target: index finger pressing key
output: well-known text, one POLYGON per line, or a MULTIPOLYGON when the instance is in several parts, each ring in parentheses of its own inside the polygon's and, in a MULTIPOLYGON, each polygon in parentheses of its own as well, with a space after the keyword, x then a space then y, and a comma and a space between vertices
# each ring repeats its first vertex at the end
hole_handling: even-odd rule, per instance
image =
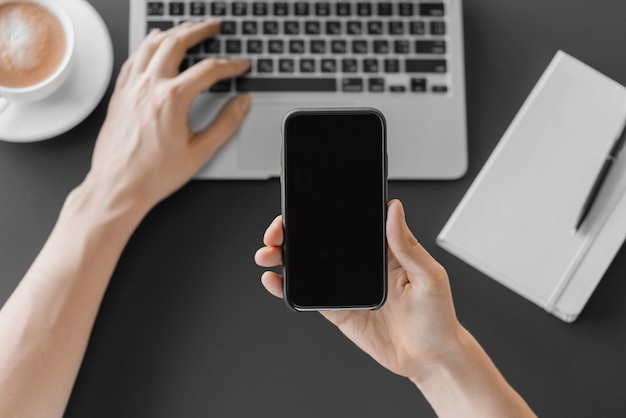
POLYGON ((149 71, 155 71, 165 76, 172 77, 177 75, 180 64, 187 50, 208 38, 212 37, 218 33, 220 25, 218 21, 189 22, 173 28, 166 32, 164 37, 153 57, 149 66, 149 71))

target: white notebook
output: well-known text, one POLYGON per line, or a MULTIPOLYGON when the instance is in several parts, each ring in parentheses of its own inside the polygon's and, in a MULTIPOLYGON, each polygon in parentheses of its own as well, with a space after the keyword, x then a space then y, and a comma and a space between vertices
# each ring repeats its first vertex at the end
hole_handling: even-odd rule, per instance
POLYGON ((438 237, 439 245, 489 276, 565 321, 570 322, 576 319, 626 238, 626 151, 617 159, 588 216, 577 232, 575 226, 585 201, 615 140, 620 135, 626 119, 626 88, 563 52, 559 51, 538 82, 438 237))

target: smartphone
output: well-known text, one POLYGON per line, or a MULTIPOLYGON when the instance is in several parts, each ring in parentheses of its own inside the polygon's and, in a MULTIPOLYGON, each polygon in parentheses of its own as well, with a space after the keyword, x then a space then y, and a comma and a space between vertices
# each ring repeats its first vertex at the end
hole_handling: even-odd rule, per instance
POLYGON ((387 291, 387 248, 386 239, 387 165, 386 124, 382 112, 371 108, 323 109, 301 109, 290 112, 283 121, 283 138, 281 179, 284 240, 283 251, 284 299, 288 306, 298 311, 352 309, 377 309, 385 302, 387 291))

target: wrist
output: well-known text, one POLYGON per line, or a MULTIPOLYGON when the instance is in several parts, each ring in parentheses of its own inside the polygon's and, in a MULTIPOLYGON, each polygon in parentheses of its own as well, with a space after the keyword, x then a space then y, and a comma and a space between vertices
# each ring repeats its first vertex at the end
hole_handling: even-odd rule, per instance
POLYGON ((432 381, 439 379, 444 376, 456 373, 458 366, 466 362, 471 355, 472 347, 476 342, 469 332, 464 327, 457 323, 457 327, 456 331, 449 340, 447 349, 444 354, 435 359, 421 365, 416 374, 412 376, 408 379, 421 389, 426 386, 432 381))
POLYGON ((73 223, 81 224, 82 230, 87 231, 93 227, 107 225, 107 227, 115 226, 122 232, 126 231, 130 235, 152 207, 126 191, 107 187, 99 182, 89 174, 82 183, 72 190, 66 199, 60 216, 68 219, 73 223))
POLYGON ((409 378, 422 393, 440 417, 503 417, 536 417, 526 403, 503 377, 480 345, 468 331, 459 325, 459 337, 455 349, 451 350, 439 360, 424 367, 420 376, 409 378))

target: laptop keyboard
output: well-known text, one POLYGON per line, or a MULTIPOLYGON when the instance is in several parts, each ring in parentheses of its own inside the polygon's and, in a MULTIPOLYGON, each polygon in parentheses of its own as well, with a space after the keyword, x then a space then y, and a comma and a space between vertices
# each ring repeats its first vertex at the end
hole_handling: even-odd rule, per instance
POLYGON ((245 76, 219 82, 211 88, 211 92, 336 92, 350 94, 360 93, 427 94, 448 94, 451 88, 448 75, 450 67, 447 4, 443 1, 209 1, 149 1, 146 5, 146 27, 148 33, 154 28, 165 30, 186 21, 195 21, 209 18, 221 20, 221 30, 218 35, 190 49, 181 64, 181 71, 207 57, 244 57, 251 60, 251 69, 245 76))

